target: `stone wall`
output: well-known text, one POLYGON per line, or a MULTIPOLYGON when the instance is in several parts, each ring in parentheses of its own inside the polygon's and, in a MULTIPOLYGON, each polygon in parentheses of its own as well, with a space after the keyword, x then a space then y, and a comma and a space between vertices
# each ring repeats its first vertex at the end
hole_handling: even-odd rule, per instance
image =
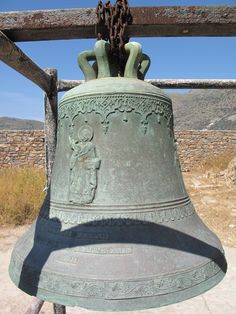
MULTIPOLYGON (((236 154, 236 132, 232 131, 206 131, 187 130, 183 131, 175 131, 182 168, 183 171, 188 171, 195 167, 202 158, 206 158, 207 156, 227 154, 236 154)), ((0 132, 0 168, 12 166, 31 166, 44 167, 44 135, 43 131, 12 131, 4 130, 0 132)))
POLYGON ((45 154, 44 149, 44 132, 39 130, 31 131, 18 131, 0 130, 0 168, 12 166, 31 166, 44 167, 44 158, 45 154))
POLYGON ((236 131, 221 131, 209 130, 205 131, 191 130, 186 130, 184 131, 176 131, 175 134, 178 144, 178 148, 182 169, 184 171, 189 171, 195 167, 201 161, 209 156, 217 156, 227 154, 234 155, 236 156, 236 131))

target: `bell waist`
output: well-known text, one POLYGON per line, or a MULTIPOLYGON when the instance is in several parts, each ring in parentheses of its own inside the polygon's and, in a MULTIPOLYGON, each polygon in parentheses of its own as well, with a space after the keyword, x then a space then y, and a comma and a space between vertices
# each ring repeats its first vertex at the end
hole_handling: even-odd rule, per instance
POLYGON ((178 206, 185 205, 189 204, 191 202, 189 196, 185 196, 185 197, 173 200, 167 201, 163 201, 154 203, 146 204, 120 205, 110 204, 112 205, 100 204, 92 204, 94 203, 87 204, 83 204, 83 205, 70 202, 70 203, 61 202, 49 200, 47 200, 47 206, 59 210, 63 210, 92 211, 107 211, 111 212, 123 211, 127 212, 128 211, 141 211, 155 209, 163 209, 174 208, 178 206))
POLYGON ((105 205, 80 205, 64 204, 51 201, 47 202, 40 214, 40 217, 44 219, 58 219, 62 223, 68 225, 82 224, 103 225, 111 226, 118 225, 127 225, 153 223, 166 223, 183 220, 195 214, 195 210, 188 196, 174 201, 172 201, 141 205, 128 205, 124 206, 120 205, 115 206, 113 205, 109 206, 105 205))

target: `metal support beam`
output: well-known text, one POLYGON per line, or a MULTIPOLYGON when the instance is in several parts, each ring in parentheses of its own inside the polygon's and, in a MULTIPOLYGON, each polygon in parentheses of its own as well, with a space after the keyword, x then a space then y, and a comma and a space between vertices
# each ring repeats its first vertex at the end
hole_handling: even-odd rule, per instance
POLYGON ((27 78, 32 81, 36 84, 46 92, 50 92, 51 88, 51 76, 46 73, 37 65, 18 47, 4 34, 0 30, 0 59, 9 66, 26 77, 27 78))
MULTIPOLYGON (((151 37, 174 36, 236 36, 236 6, 164 6, 160 7, 132 7, 131 12, 133 19, 133 24, 127 28, 129 37, 151 37)), ((95 27, 96 16, 95 9, 86 9, 49 10, 45 11, 0 12, 0 28, 12 41, 28 41, 66 39, 85 38, 95 38, 95 27)))
MULTIPOLYGON (((146 82, 151 83, 151 84, 160 88, 169 89, 225 89, 236 89, 236 78, 235 80, 219 79, 195 79, 176 80, 174 79, 164 79, 156 80, 152 79, 150 80, 146 80, 146 82)), ((80 80, 59 80, 58 83, 58 92, 67 91, 74 87, 75 87, 84 83, 84 81, 80 80)))
POLYGON ((58 104, 57 81, 57 71, 54 69, 46 69, 45 72, 52 78, 51 87, 50 93, 46 94, 44 98, 45 116, 45 140, 46 166, 47 184, 47 188, 49 187, 51 174, 55 155, 57 136, 57 124, 58 104))

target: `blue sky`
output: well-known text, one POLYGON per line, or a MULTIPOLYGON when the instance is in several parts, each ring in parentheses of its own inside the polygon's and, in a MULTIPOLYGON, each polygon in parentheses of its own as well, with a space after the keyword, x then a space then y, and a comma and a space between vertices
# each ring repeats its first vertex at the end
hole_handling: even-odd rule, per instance
MULTIPOLYGON (((211 37, 197 37, 189 38, 185 38, 132 38, 132 40, 141 42, 145 53, 149 54, 152 60, 152 65, 146 78, 220 78, 236 79, 236 37, 223 38, 211 37)), ((35 85, 0 61, 0 116, 5 116, 22 118, 43 120, 43 92, 35 85)), ((59 79, 82 79, 83 77, 77 65, 77 56, 79 52, 93 47, 95 40, 65 40, 63 41, 54 41, 17 43, 17 45, 37 63, 42 68, 58 68, 59 79)), ((70 8, 89 7, 95 7, 98 0, 89 0, 83 1, 77 0, 0 0, 0 11, 32 10, 70 8)), ((131 6, 181 5, 236 5, 236 0, 204 0, 175 1, 149 0, 129 0, 131 6)))

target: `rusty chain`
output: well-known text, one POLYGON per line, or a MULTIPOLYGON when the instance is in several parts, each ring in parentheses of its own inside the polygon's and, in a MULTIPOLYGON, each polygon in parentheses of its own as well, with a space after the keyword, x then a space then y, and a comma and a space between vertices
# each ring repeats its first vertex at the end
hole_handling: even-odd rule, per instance
POLYGON ((111 1, 107 1, 104 5, 102 0, 99 0, 96 10, 97 17, 96 34, 97 39, 100 40, 102 39, 110 42, 111 48, 110 55, 118 65, 120 74, 124 73, 124 67, 126 60, 124 45, 129 42, 129 38, 126 33, 127 26, 132 23, 132 16, 129 7, 128 0, 116 0, 114 7, 111 3, 111 1))

